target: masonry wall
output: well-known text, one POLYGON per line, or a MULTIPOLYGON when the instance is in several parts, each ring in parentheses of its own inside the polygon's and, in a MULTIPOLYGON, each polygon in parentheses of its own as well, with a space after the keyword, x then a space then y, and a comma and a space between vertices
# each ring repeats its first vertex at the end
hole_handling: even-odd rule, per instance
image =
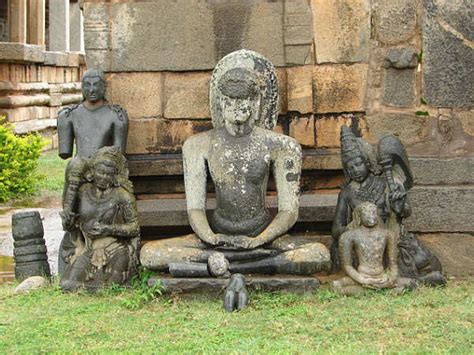
POLYGON ((411 158, 416 185, 411 192, 413 215, 407 222, 407 228, 416 232, 437 252, 457 263, 472 263, 474 222, 471 216, 474 208, 474 117, 472 6, 469 0, 379 0, 210 1, 187 0, 167 1, 83 0, 82 4, 85 18, 85 43, 88 65, 102 67, 108 74, 109 100, 126 107, 131 119, 127 151, 132 175, 139 199, 156 198, 162 195, 183 193, 180 147, 186 138, 197 132, 211 128, 208 100, 208 86, 213 66, 226 54, 241 48, 255 50, 270 59, 277 66, 280 94, 280 109, 277 130, 296 138, 304 148, 304 169, 302 189, 305 194, 332 193, 335 199, 342 177, 339 150, 339 133, 341 125, 346 125, 373 144, 386 133, 396 133, 405 145, 411 158))

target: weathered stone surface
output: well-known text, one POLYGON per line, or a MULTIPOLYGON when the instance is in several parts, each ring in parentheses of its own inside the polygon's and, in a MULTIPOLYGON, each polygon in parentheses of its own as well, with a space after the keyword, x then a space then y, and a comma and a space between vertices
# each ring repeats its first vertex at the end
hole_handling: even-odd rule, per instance
POLYGON ((287 106, 289 111, 296 111, 302 114, 307 113, 311 113, 313 108, 312 66, 300 66, 300 67, 287 68, 288 102, 287 106))
POLYGON ((162 86, 162 74, 158 72, 152 72, 148 73, 130 73, 110 74, 107 76, 108 90, 107 95, 108 100, 114 104, 119 104, 126 109, 130 118, 159 117, 163 116, 162 99, 163 101, 162 86))
POLYGON ((45 56, 42 46, 18 43, 2 42, 0 49, 0 62, 35 62, 39 63, 44 62, 45 56))
POLYGON ((410 191, 409 196, 412 209, 412 216, 406 219, 406 226, 408 230, 416 232, 465 232, 472 233, 474 230, 474 220, 471 213, 474 209, 474 187, 470 186, 428 187, 416 186, 410 191))
POLYGON ((14 293, 17 294, 23 294, 31 292, 31 291, 47 287, 49 283, 48 280, 41 276, 31 276, 23 281, 15 288, 14 293))
POLYGON ((368 61, 369 52, 370 26, 370 1, 366 0, 337 0, 333 1, 319 0, 311 0, 311 5, 313 13, 313 27, 316 50, 316 57, 317 63, 342 63, 368 61))
POLYGON ((429 248, 440 260, 443 268, 443 273, 449 277, 470 277, 474 276, 474 235, 455 233, 439 233, 437 234, 425 234, 419 235, 419 238, 425 246, 429 248))
POLYGON ((474 136, 474 110, 469 111, 459 112, 455 114, 461 123, 461 124, 463 128, 464 132, 472 136, 474 136))
POLYGON ((344 115, 319 117, 315 120, 316 140, 316 146, 319 148, 333 148, 340 147, 340 130, 343 125, 349 126, 353 126, 358 125, 359 119, 353 115, 349 114, 342 114, 344 115))
POLYGON ((401 69, 389 68, 385 70, 384 81, 383 103, 386 105, 398 107, 410 107, 415 104, 416 96, 416 73, 414 69, 401 69))
POLYGON ((366 84, 367 72, 367 65, 363 64, 356 64, 352 65, 335 65, 313 66, 313 109, 315 113, 349 112, 360 111, 364 111, 364 103, 363 105, 366 84))
POLYGON ((144 119, 132 119, 129 123, 129 130, 126 154, 136 154, 167 153, 180 151, 183 143, 185 139, 198 132, 210 129, 211 125, 210 121, 201 121, 195 122, 187 120, 144 119))
POLYGON ((424 14, 422 30, 423 46, 423 96, 429 105, 444 107, 474 107, 474 87, 471 82, 474 75, 474 47, 473 43, 474 37, 474 29, 472 25, 472 3, 468 0, 462 0, 454 2, 449 0, 424 0, 424 14))
POLYGON ((281 115, 282 114, 286 114, 288 110, 288 92, 287 75, 286 68, 276 68, 277 79, 278 83, 279 107, 278 113, 281 115))
POLYGON ((418 63, 417 50, 413 47, 403 47, 401 48, 392 48, 387 52, 387 56, 385 57, 383 67, 386 68, 392 68, 401 69, 416 68, 418 63))
POLYGON ((390 113, 389 113, 366 116, 367 131, 364 137, 371 143, 375 143, 382 137, 388 134, 392 134, 397 135, 406 147, 421 141, 426 135, 426 124, 429 117, 423 116, 419 116, 412 114, 390 113))
POLYGON ((289 135, 294 138, 303 146, 311 147, 315 146, 314 116, 308 117, 296 117, 291 120, 289 127, 289 135))
POLYGON ((166 73, 164 81, 164 116, 167 118, 197 118, 210 118, 209 103, 209 83, 211 75, 209 72, 195 73, 166 73))
MULTIPOLYGON (((252 276, 245 278, 247 287, 254 290, 277 291, 285 291, 299 293, 307 293, 315 291, 319 287, 320 283, 318 279, 313 277, 279 276, 252 276)), ((220 295, 222 291, 228 284, 228 279, 216 278, 174 278, 163 276, 159 276, 149 279, 149 286, 154 286, 158 281, 166 293, 190 293, 194 292, 203 293, 210 293, 220 295)))
POLYGON ((314 49, 312 45, 285 45, 285 50, 286 66, 315 64, 314 55, 314 49))
POLYGON ((219 59, 226 54, 241 48, 248 48, 262 53, 276 65, 284 66, 283 23, 283 2, 253 2, 249 3, 233 2, 206 2, 195 0, 183 2, 134 2, 106 4, 84 3, 85 23, 85 41, 88 58, 95 63, 99 63, 99 59, 108 59, 109 66, 103 69, 114 71, 130 71, 199 70, 212 69, 219 59), (108 25, 108 18, 114 19, 112 26, 108 25), (111 50, 109 58, 105 50, 111 50))
MULTIPOLYGON (((189 222, 186 210, 186 202, 184 198, 161 198, 157 199, 138 200, 137 204, 140 226, 144 227, 171 226, 188 226, 189 222)), ((334 218, 335 208, 337 200, 337 194, 304 194, 300 196, 300 205, 298 218, 298 222, 329 222, 334 218)), ((278 201, 276 196, 266 196, 266 203, 272 213, 276 213, 278 201)), ((208 213, 216 208, 216 202, 214 198, 209 198, 206 207, 208 213)))
POLYGON ((417 19, 416 10, 417 5, 415 1, 409 0, 375 0, 375 28, 377 39, 386 44, 395 44, 410 39, 415 33, 417 19))
POLYGON ((15 122, 31 120, 38 119, 47 119, 52 117, 56 117, 58 115, 51 115, 50 107, 44 106, 31 106, 27 107, 18 107, 14 109, 5 109, 0 111, 0 114, 5 114, 9 122, 15 122))
POLYGON ((474 160, 474 156, 462 157, 442 159, 436 158, 417 158, 415 157, 410 159, 410 164, 416 185, 453 185, 474 184, 474 173, 473 175, 474 160))

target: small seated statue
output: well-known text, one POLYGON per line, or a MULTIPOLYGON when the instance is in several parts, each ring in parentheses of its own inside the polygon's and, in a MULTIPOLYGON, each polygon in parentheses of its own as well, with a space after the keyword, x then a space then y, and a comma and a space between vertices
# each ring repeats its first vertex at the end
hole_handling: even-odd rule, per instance
POLYGON ((77 214, 73 216, 69 230, 79 236, 76 244, 75 253, 66 267, 60 284, 63 291, 73 291, 83 287, 93 290, 108 284, 124 284, 135 274, 138 261, 137 255, 139 228, 136 205, 131 183, 128 179, 128 171, 125 158, 117 147, 104 147, 95 152, 88 163, 88 167, 84 178, 87 182, 82 184, 78 192, 78 203, 77 214))
POLYGON ((412 280, 399 277, 397 262, 397 237, 394 232, 384 227, 378 215, 377 206, 370 202, 363 202, 356 207, 353 213, 353 220, 344 233, 340 236, 339 247, 341 265, 347 276, 333 282, 332 286, 336 292, 347 295, 359 293, 365 288, 379 289, 388 288, 398 288, 402 289, 406 286, 412 286, 412 280), (384 268, 384 257, 387 253, 388 266, 384 268), (357 258, 353 261, 353 253, 357 258), (355 263, 359 266, 354 267, 355 263))
MULTIPOLYGON (((187 208, 190 225, 195 233, 187 236, 148 242, 141 248, 140 258, 143 266, 153 270, 175 272, 181 276, 185 276, 179 270, 182 263, 183 270, 199 263, 206 265, 211 255, 221 252, 228 262, 229 273, 292 274, 306 275, 330 268, 330 256, 326 246, 316 242, 309 243, 287 233, 297 220, 299 203, 299 185, 302 155, 300 146, 293 138, 271 131, 276 123, 278 103, 278 89, 274 66, 266 59, 253 51, 241 50, 225 56, 217 65, 213 73, 210 86, 210 103, 214 129, 190 137, 185 143, 183 149, 183 159, 187 208), (278 198, 278 213, 273 217, 265 204, 267 184, 271 170, 276 182, 278 198), (210 216, 206 215, 206 182, 209 175, 214 184, 216 195, 216 208, 210 216)), ((230 275, 223 270, 214 273, 212 265, 208 265, 209 275, 230 275)), ((226 261, 219 264, 225 267, 226 261)))
POLYGON ((376 149, 362 138, 357 138, 349 127, 343 126, 341 130, 341 159, 346 181, 339 194, 332 230, 333 242, 331 253, 334 272, 340 268, 338 248, 339 238, 347 229, 352 220, 353 212, 362 202, 371 202, 376 205, 383 223, 397 236, 399 273, 402 277, 415 279, 427 285, 442 285, 446 282, 441 273, 441 265, 439 261, 427 248, 423 247, 416 237, 404 229, 403 220, 411 215, 411 209, 407 194, 413 185, 413 179, 406 150, 400 140, 392 135, 385 136, 379 141, 376 149))

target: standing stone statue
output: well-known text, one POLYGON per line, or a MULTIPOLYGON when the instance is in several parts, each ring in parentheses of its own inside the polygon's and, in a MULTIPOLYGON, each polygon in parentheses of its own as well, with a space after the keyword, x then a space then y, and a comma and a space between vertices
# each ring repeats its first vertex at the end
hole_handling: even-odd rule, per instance
POLYGON ((217 65, 213 73, 210 85, 210 105, 214 129, 190 137, 183 146, 183 158, 187 207, 190 224, 195 234, 182 237, 149 242, 142 247, 140 257, 142 265, 150 269, 164 271, 178 271, 180 276, 185 276, 178 270, 186 270, 195 264, 208 265, 207 270, 212 276, 226 275, 225 267, 232 273, 295 274, 306 275, 330 268, 330 256, 328 250, 320 243, 308 243, 297 236, 291 236, 287 233, 297 220, 299 202, 298 198, 302 156, 299 144, 292 138, 271 131, 277 120, 278 90, 275 69, 269 61, 257 53, 246 50, 239 50, 224 57, 217 65), (278 195, 278 213, 273 217, 264 203, 270 171, 274 175, 278 195), (206 182, 209 177, 215 185, 217 206, 211 215, 206 216, 206 182), (222 257, 212 257, 213 262, 208 264, 209 257, 220 252, 222 257))
MULTIPOLYGON (((441 273, 441 263, 427 265, 426 262, 418 263, 422 268, 415 271, 412 267, 419 268, 412 260, 417 260, 431 254, 413 235, 404 230, 403 219, 411 215, 411 209, 407 199, 407 191, 414 185, 406 151, 399 139, 391 135, 385 136, 379 141, 377 152, 371 145, 361 138, 355 136, 349 127, 343 126, 341 130, 341 156, 344 173, 346 177, 346 183, 341 189, 338 199, 335 218, 332 229, 333 243, 331 253, 334 270, 340 267, 338 251, 339 238, 346 230, 352 219, 352 214, 356 207, 365 202, 370 202, 376 205, 383 222, 389 230, 393 231, 397 237, 397 243, 400 250, 398 261, 400 276, 405 277, 412 277, 428 284, 444 284, 445 280, 441 273), (406 258, 407 253, 414 257, 406 258), (428 275, 424 272, 429 269, 428 275)), ((433 259, 429 259, 427 263, 431 263, 433 259)))
POLYGON ((392 231, 384 227, 379 217, 376 204, 369 202, 362 202, 354 209, 352 222, 347 227, 344 233, 340 236, 339 249, 342 266, 347 276, 332 283, 334 291, 347 295, 359 293, 365 288, 379 289, 396 287, 402 289, 407 286, 412 286, 412 279, 401 279, 398 274, 397 257, 397 235, 392 231), (388 268, 384 267, 384 254, 387 255, 388 268), (354 254, 357 260, 352 260, 354 254))
POLYGON ((73 291, 83 286, 89 289, 95 289, 107 284, 124 284, 135 274, 138 263, 137 251, 138 247, 139 228, 136 205, 131 183, 128 179, 128 171, 125 158, 117 147, 104 147, 95 152, 87 164, 86 171, 84 177, 86 181, 80 188, 77 195, 77 212, 73 222, 69 227, 69 231, 73 232, 78 236, 75 251, 65 269, 61 282, 61 288, 65 291, 73 291))
MULTIPOLYGON (((61 214, 64 229, 69 231, 77 211, 77 196, 79 188, 84 181, 84 174, 88 161, 97 150, 105 146, 115 146, 124 154, 127 139, 128 127, 128 119, 126 111, 118 105, 109 105, 105 98, 106 83, 104 73, 95 69, 90 69, 85 72, 82 82, 82 91, 84 100, 81 104, 70 106, 60 111, 58 119, 59 155, 63 160, 72 157, 74 145, 76 156, 70 160, 66 169, 65 183, 63 197, 63 210, 61 214)), ((59 262, 59 273, 62 274, 65 266, 74 253, 77 236, 70 232, 66 232, 60 247, 59 262)))

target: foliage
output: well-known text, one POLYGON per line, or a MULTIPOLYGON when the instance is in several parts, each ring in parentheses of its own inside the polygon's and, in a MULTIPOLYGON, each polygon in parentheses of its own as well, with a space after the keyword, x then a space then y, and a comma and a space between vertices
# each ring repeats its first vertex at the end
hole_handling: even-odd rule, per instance
POLYGON ((416 110, 415 115, 420 116, 429 116, 429 113, 426 111, 417 111, 416 110))
POLYGON ((16 136, 8 125, 4 124, 0 124, 0 202, 5 202, 11 199, 27 195, 30 195, 36 191, 38 184, 39 177, 36 171, 40 154, 44 143, 41 137, 35 134, 30 134, 22 137, 16 136))
POLYGON ((162 296, 135 309, 124 306, 124 299, 132 297, 137 289, 112 288, 105 294, 62 294, 56 286, 34 292, 29 295, 13 295, 13 286, 0 285, 0 353, 69 353, 73 352, 106 353, 264 353, 335 353, 474 353, 474 313, 473 306, 474 280, 452 283, 443 289, 422 288, 414 292, 398 295, 391 292, 370 291, 358 297, 343 297, 325 289, 309 295, 252 292, 250 306, 237 314, 224 312, 221 297, 211 298, 202 295, 184 298, 162 296))

